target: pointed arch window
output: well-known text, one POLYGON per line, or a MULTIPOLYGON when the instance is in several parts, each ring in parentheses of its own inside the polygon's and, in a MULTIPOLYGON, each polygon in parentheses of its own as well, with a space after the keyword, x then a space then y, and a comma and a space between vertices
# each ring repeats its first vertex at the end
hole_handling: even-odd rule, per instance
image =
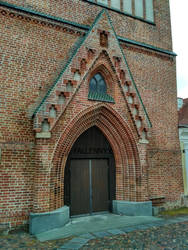
POLYGON ((101 74, 99 73, 98 73, 94 75, 90 81, 89 86, 89 90, 88 99, 91 100, 101 101, 108 102, 113 102, 114 104, 114 99, 109 95, 107 93, 107 86, 105 80, 101 74))

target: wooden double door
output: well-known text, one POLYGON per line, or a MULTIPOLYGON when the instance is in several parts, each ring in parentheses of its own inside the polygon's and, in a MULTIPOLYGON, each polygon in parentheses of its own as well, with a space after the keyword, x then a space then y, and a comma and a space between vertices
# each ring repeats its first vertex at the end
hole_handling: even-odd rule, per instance
POLYGON ((109 159, 71 159, 70 164, 70 199, 71 215, 87 214, 91 214, 97 212, 104 211, 108 211, 109 209, 110 196, 109 189, 109 159))

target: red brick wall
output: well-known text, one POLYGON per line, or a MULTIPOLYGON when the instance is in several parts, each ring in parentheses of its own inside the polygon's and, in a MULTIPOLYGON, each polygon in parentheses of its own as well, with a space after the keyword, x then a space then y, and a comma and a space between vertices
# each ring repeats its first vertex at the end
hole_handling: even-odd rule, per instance
POLYGON ((55 27, 43 27, 40 23, 35 25, 34 21, 19 20, 18 14, 13 18, 9 17, 8 12, 6 16, 1 15, 1 27, 3 31, 3 35, 1 43, 1 67, 2 97, 1 95, 2 109, 4 112, 3 121, 6 125, 6 129, 1 132, 1 137, 26 138, 33 141, 32 121, 28 118, 33 112, 33 108, 39 104, 49 88, 54 82, 68 59, 71 48, 78 38, 78 35, 66 33, 61 29, 59 30, 55 27))
MULTIPOLYGON (((27 223, 29 211, 46 211, 63 205, 63 171, 68 153, 76 138, 66 137, 66 141, 59 144, 63 148, 57 148, 62 136, 62 131, 75 132, 75 128, 69 131, 68 125, 73 123, 73 118, 93 106, 93 102, 83 98, 83 93, 87 98, 89 75, 73 101, 56 125, 53 130, 51 139, 35 139, 33 128, 32 112, 41 101, 47 91, 56 79, 70 55, 70 51, 81 35, 69 27, 65 29, 65 25, 55 23, 28 15, 22 15, 18 12, 10 15, 10 11, 6 8, 0 8, 4 11, 0 15, 1 35, 0 67, 1 71, 0 80, 1 84, 0 103, 0 147, 2 151, 0 174, 0 221, 9 222, 14 226, 20 223, 27 223), (54 198, 54 189, 60 186, 60 193, 58 198, 54 198), (66 154, 59 160, 61 150, 66 149, 66 154), (58 162, 59 166, 53 164, 58 162), (58 173, 54 176, 56 169, 58 173), (58 183, 55 188, 54 183, 58 183), (58 153, 56 157, 56 149, 58 153)), ((111 104, 114 110, 114 114, 119 113, 121 117, 129 126, 120 126, 117 121, 109 123, 111 128, 107 129, 107 121, 104 117, 111 114, 103 107, 100 114, 104 124, 99 123, 98 117, 88 115, 84 118, 80 132, 87 128, 92 121, 100 126, 109 140, 114 146, 114 151, 118 156, 118 145, 121 149, 121 154, 131 155, 130 165, 133 169, 127 167, 127 163, 116 156, 118 188, 117 199, 142 200, 147 200, 151 197, 158 196, 165 196, 167 201, 173 202, 180 199, 180 195, 183 191, 181 168, 181 163, 177 130, 177 118, 175 62, 173 58, 156 53, 126 45, 122 45, 126 57, 131 71, 145 105, 153 126, 150 131, 149 146, 138 144, 138 136, 129 111, 118 87, 114 88, 115 105, 111 104), (131 177, 122 182, 122 173, 125 173, 131 177), (126 148, 126 140, 130 140, 130 145, 126 148), (115 128, 119 126, 120 132, 115 128), (130 192, 126 191, 129 186, 130 192)), ((166 49, 171 50, 171 37, 169 7, 168 0, 155 0, 155 17, 156 25, 152 25, 109 10, 116 33, 120 36, 146 43, 166 49)), ((7 2, 83 24, 91 25, 101 8, 82 1, 55 1, 50 0, 44 1, 9 1, 7 2), (74 7, 70 8, 71 2, 74 7)))
POLYGON ((150 140, 150 148, 160 148, 174 150, 179 150, 178 132, 177 127, 178 119, 177 121, 176 86, 176 75, 175 58, 167 56, 163 56, 155 53, 149 52, 143 49, 134 48, 124 44, 123 48, 130 68, 137 86, 142 98, 143 102, 146 107, 147 111, 152 123, 152 130, 151 128, 152 137, 150 140))
POLYGON ((9 141, 7 140, 3 142, 1 138, 0 146, 2 151, 1 153, 2 155, 0 173, 0 212, 0 222, 12 222, 12 226, 16 226, 23 223, 26 223, 28 219, 28 213, 32 210, 33 202, 33 185, 34 159, 35 147, 34 142, 29 142, 22 140, 17 140, 15 137, 15 140, 9 141))
MULTIPOLYGON (((148 43, 155 46, 170 50, 172 49, 171 36, 170 22, 169 7, 169 0, 154 0, 154 9, 155 21, 156 25, 149 25, 141 21, 135 19, 113 11, 109 11, 115 29, 118 35, 124 37, 138 41, 148 43)), ((45 13, 56 17, 60 17, 66 20, 77 22, 77 23, 91 25, 95 19, 97 13, 99 13, 102 8, 99 6, 91 4, 82 0, 74 1, 76 0, 51 0, 39 1, 29 0, 25 1, 19 0, 7 0, 6 2, 27 8, 36 11, 45 13)))
POLYGON ((132 73, 152 123, 150 142, 148 146, 148 158, 149 168, 148 172, 149 176, 149 193, 150 197, 165 197, 167 201, 171 201, 176 200, 180 193, 182 193, 181 156, 177 126, 178 122, 176 96, 176 74, 175 59, 157 54, 149 52, 143 49, 134 48, 129 46, 123 46, 126 57, 132 73))
POLYGON ((65 61, 67 61, 70 48, 78 39, 78 35, 63 31, 64 26, 59 27, 57 26, 51 27, 42 25, 39 19, 37 24, 35 20, 26 20, 24 15, 22 20, 18 13, 11 17, 8 10, 4 9, 3 15, 0 16, 1 37, 0 66, 0 81, 1 85, 0 98, 0 145, 2 157, 0 171, 0 215, 3 221, 12 221, 13 225, 28 220, 28 213, 32 210, 33 204, 33 181, 35 170, 34 158, 35 156, 35 135, 33 129, 33 121, 31 117, 34 109, 40 102, 47 90, 55 80, 61 71, 65 61))

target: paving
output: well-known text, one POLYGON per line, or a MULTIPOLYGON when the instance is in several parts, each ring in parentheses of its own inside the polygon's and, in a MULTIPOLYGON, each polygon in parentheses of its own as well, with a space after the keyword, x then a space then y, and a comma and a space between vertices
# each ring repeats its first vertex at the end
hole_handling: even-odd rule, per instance
MULTIPOLYGON (((54 249, 52 250, 69 249, 96 250, 100 249, 103 250, 109 249, 120 250, 125 249, 150 250, 156 250, 161 249, 165 250, 178 249, 188 249, 188 216, 184 216, 180 217, 168 219, 149 218, 154 220, 149 222, 149 220, 141 224, 136 224, 133 216, 131 226, 127 217, 126 225, 111 229, 106 229, 102 231, 89 232, 77 235, 73 235, 68 237, 54 240, 50 240, 41 242, 31 235, 23 231, 11 232, 6 236, 0 236, 0 249, 23 249, 28 250, 33 249, 40 250, 54 249)), ((72 220, 80 223, 86 218, 78 218, 72 220)))
POLYGON ((88 216, 80 217, 76 218, 72 218, 68 224, 61 228, 55 229, 42 233, 36 235, 37 239, 41 241, 41 242, 49 240, 53 240, 73 236, 78 236, 87 233, 94 233, 98 234, 99 237, 100 235, 101 234, 97 232, 102 232, 102 237, 103 237, 108 234, 107 231, 113 229, 117 229, 126 227, 132 227, 144 224, 154 223, 158 223, 163 221, 163 220, 155 217, 149 216, 123 216, 110 213, 105 213, 107 214, 103 214, 88 216))
POLYGON ((107 214, 88 216, 84 217, 74 218, 64 227, 60 228, 36 235, 37 238, 42 242, 49 240, 53 240, 72 236, 75 237, 63 245, 58 249, 81 249, 86 243, 92 239, 99 238, 109 237, 113 236, 122 235, 126 233, 135 231, 148 229, 154 227, 158 227, 175 223, 177 223, 188 220, 188 217, 181 218, 183 217, 167 220, 150 216, 124 216, 107 213, 107 214))
MULTIPOLYGON (((130 218, 127 216, 122 216, 120 217, 110 214, 103 216, 106 217, 102 219, 102 223, 97 224, 95 225, 95 229, 89 229, 91 230, 89 231, 93 233, 88 233, 87 236, 83 234, 80 235, 78 232, 79 236, 80 237, 76 237, 60 247, 59 249, 81 249, 92 237, 97 238, 101 238, 119 235, 122 235, 126 233, 131 232, 148 229, 148 228, 157 227, 178 223, 184 221, 188 221, 188 217, 183 219, 181 217, 179 218, 168 220, 161 219, 153 217, 135 217, 130 218), (118 224, 119 228, 109 229, 102 231, 95 232, 96 229, 100 229, 97 227, 100 226, 107 228, 107 226, 101 225, 101 224, 105 223, 105 219, 106 220, 108 227, 113 227, 118 224), (124 227, 121 226, 124 224, 124 227), (114 220, 115 218, 116 222, 114 220)), ((88 225, 93 222, 96 218, 100 220, 101 216, 93 216, 93 218, 87 220, 88 225)), ((81 223, 85 224, 83 218, 83 220, 79 219, 77 223, 81 225, 81 223)))

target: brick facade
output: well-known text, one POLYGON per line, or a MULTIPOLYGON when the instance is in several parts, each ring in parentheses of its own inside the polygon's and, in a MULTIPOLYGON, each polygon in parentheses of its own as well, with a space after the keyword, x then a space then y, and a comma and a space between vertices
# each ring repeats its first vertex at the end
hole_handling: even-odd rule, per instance
POLYGON ((165 197, 164 207, 181 205, 181 196, 183 192, 183 185, 181 165, 181 157, 177 127, 176 80, 175 57, 171 52, 172 48, 169 6, 168 0, 160 0, 154 1, 155 24, 148 23, 112 10, 102 10, 102 7, 81 0, 77 1, 60 0, 34 1, 11 0, 0 3, 1 41, 0 62, 1 92, 0 96, 1 114, 0 147, 1 151, 0 186, 0 222, 10 222, 12 226, 28 223, 29 212, 44 212, 51 211, 64 205, 64 171, 69 153, 75 141, 84 131, 93 126, 97 126, 107 138, 113 150, 116 166, 116 200, 147 201, 153 198, 165 197), (89 82, 97 71, 102 74, 107 84, 107 93, 114 99, 114 103, 88 100, 89 82), (44 121, 49 125, 49 131, 43 131, 43 125, 44 121), (140 44, 125 42, 125 38, 140 44), (55 116, 50 115, 51 109, 55 112, 55 116), (64 103, 60 102, 60 96, 63 96, 64 103), (104 34, 107 40, 103 41, 104 34), (71 90, 67 88, 71 84, 71 90))

